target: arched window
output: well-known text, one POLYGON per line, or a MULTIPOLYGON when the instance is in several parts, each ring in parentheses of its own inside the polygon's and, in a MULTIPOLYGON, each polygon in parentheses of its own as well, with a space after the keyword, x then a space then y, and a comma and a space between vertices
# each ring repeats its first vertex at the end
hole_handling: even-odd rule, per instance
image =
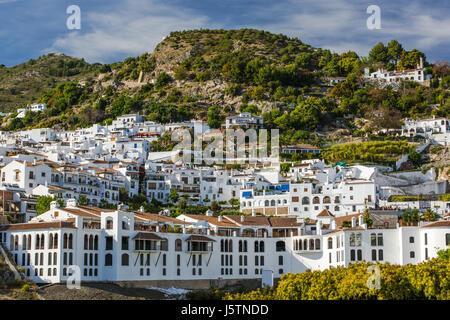
POLYGON ((247 252, 247 240, 244 240, 244 244, 243 242, 244 246, 243 251, 246 252, 247 252))
POLYGON ((331 200, 329 196, 325 196, 323 199, 323 203, 326 203, 327 204, 331 203, 331 200))
POLYGON ((361 246, 362 244, 362 234, 360 233, 356 233, 356 246, 361 246))
POLYGON ((310 239, 309 242, 309 250, 314 250, 314 239, 310 239))
POLYGON ((31 250, 31 235, 28 235, 28 239, 27 248, 29 250, 31 250))
POLYGON ((27 249, 27 239, 26 235, 23 235, 22 240, 22 249, 25 250, 27 249))
POLYGON ((269 205, 269 200, 265 200, 265 206, 268 207, 269 205))
POLYGON ((49 235, 49 249, 53 249, 53 235, 51 232, 49 235))
POLYGON ((265 248, 264 247, 264 241, 260 241, 260 245, 259 246, 260 252, 264 252, 265 248))
POLYGON ((298 240, 298 250, 301 250, 299 251, 303 250, 303 244, 302 246, 303 242, 302 240, 298 240))
POLYGON ((124 220, 122 220, 122 229, 125 230, 129 230, 129 225, 128 221, 124 220))
POLYGON ((320 239, 316 239, 315 242, 315 250, 320 250, 320 239))
POLYGON ((13 251, 14 249, 14 237, 12 234, 10 237, 10 250, 13 251))
POLYGON ((112 254, 106 254, 105 257, 105 266, 112 266, 113 264, 112 254))
POLYGON ((339 206, 335 206, 334 209, 336 211, 340 211, 340 207, 339 206))
POLYGON ((129 264, 129 255, 127 254, 122 254, 121 259, 121 265, 124 266, 128 266, 129 264))
POLYGON ((306 196, 302 198, 302 204, 304 205, 308 205, 310 204, 310 200, 308 196, 307 198, 306 196))
POLYGON ((41 246, 40 244, 41 249, 44 249, 45 247, 45 238, 44 234, 41 234, 41 246))
POLYGON ((106 220, 106 229, 109 230, 113 229, 113 220, 110 218, 106 220))
POLYGON ((88 234, 84 235, 84 250, 88 250, 88 235, 86 235, 88 234))
POLYGON ((88 245, 89 250, 93 250, 93 235, 90 235, 89 238, 89 247, 88 245))
POLYGON ((259 243, 260 242, 256 241, 254 243, 254 252, 259 252, 259 243))
POLYGON ((446 245, 449 246, 450 246, 450 233, 447 233, 445 236, 446 245))
POLYGON ((221 250, 220 248, 221 252, 222 252, 226 251, 225 250, 224 240, 222 239, 220 242, 221 250))
POLYGON ((175 251, 182 251, 182 240, 180 239, 176 239, 175 242, 175 251))
POLYGON ((355 233, 352 232, 350 235, 350 241, 349 239, 350 245, 351 246, 355 246, 355 233))
POLYGON ((232 241, 230 238, 229 243, 229 248, 228 252, 232 252, 233 250, 232 245, 232 241))
POLYGON ((313 198, 313 204, 319 204, 320 202, 320 200, 318 196, 317 196, 313 198))
POLYGON ((68 237, 66 233, 64 233, 63 236, 63 249, 67 249, 68 245, 68 237))
POLYGON ((228 252, 228 244, 229 244, 227 240, 224 240, 224 252, 228 252))
POLYGON ((334 202, 335 203, 337 204, 340 203, 340 200, 339 196, 336 196, 334 202))
POLYGON ((73 249, 73 235, 71 232, 69 235, 69 243, 68 247, 69 249, 73 249))
POLYGON ((304 239, 303 244, 303 250, 308 250, 308 243, 306 239, 304 239))
POLYGON ((94 250, 98 250, 98 235, 95 235, 94 240, 94 250))
POLYGON ((36 239, 35 244, 35 249, 39 249, 40 247, 40 235, 38 234, 36 234, 35 241, 36 239))
POLYGON ((276 205, 276 204, 275 200, 271 200, 271 204, 269 205, 274 206, 276 205))
POLYGON ((53 244, 54 249, 58 249, 58 235, 59 234, 55 233, 54 238, 54 246, 53 244))
POLYGON ((333 247, 333 242, 331 237, 329 237, 328 240, 328 249, 332 249, 333 247))
POLYGON ((284 241, 277 241, 276 244, 276 251, 278 252, 282 252, 286 251, 286 245, 284 241))

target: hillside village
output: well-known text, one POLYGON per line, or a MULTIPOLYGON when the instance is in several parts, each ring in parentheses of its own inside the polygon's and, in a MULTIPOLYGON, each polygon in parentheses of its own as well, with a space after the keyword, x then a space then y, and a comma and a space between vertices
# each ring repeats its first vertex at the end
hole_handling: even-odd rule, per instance
POLYGON ((0 241, 22 277, 41 283, 65 282, 78 266, 83 281, 112 281, 132 286, 146 286, 154 283, 191 288, 205 288, 260 279, 264 270, 271 270, 275 279, 288 272, 296 273, 348 265, 359 261, 386 262, 403 265, 416 264, 434 257, 450 245, 450 166, 449 67, 443 64, 432 66, 418 50, 405 52, 398 43, 376 45, 369 55, 370 67, 352 52, 340 55, 305 45, 299 40, 252 30, 237 31, 204 31, 178 32, 163 40, 154 52, 113 65, 73 64, 73 68, 67 68, 63 58, 62 69, 53 69, 53 75, 92 73, 96 76, 61 82, 21 108, 6 108, 0 138, 0 241), (174 148, 173 133, 183 129, 194 140, 199 139, 202 149, 229 129, 256 133, 268 128, 271 153, 265 154, 245 139, 241 146, 215 145, 211 154, 232 154, 232 161, 194 162, 196 154, 190 143, 182 150, 174 148), (237 152, 243 145, 246 157, 257 152, 256 161, 242 161, 237 152), (280 130, 278 147, 272 138, 274 128, 280 130), (380 58, 380 51, 395 55, 395 59, 380 58))

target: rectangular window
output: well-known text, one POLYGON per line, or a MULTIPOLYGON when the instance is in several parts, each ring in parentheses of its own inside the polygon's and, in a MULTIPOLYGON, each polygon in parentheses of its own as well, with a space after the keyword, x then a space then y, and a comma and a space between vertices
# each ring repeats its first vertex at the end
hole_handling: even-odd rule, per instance
POLYGON ((384 250, 380 249, 378 251, 378 259, 381 261, 383 261, 384 257, 383 259, 383 251, 384 250))
POLYGON ((104 249, 109 250, 113 250, 113 237, 107 236, 109 237, 105 237, 106 248, 104 249))
POLYGON ((122 236, 122 250, 128 250, 129 248, 129 237, 122 236))
POLYGON ((375 249, 373 249, 372 252, 372 261, 376 261, 377 257, 377 253, 375 249))
POLYGON ((359 249, 357 251, 357 257, 358 261, 362 261, 362 251, 363 250, 359 249))
POLYGON ((373 233, 371 235, 371 246, 376 246, 376 235, 377 234, 373 233))
POLYGON ((378 233, 378 246, 383 246, 383 235, 382 233, 378 233))

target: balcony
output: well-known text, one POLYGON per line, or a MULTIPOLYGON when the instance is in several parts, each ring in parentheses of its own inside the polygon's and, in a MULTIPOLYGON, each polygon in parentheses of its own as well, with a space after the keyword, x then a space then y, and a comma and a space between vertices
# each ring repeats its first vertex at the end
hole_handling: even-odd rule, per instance
POLYGON ((321 238, 317 237, 313 238, 309 237, 307 238, 303 238, 293 239, 293 251, 297 253, 315 253, 322 252, 322 247, 321 238))
POLYGON ((161 237, 154 233, 146 232, 138 232, 136 236, 133 239, 135 243, 134 251, 145 252, 151 252, 168 251, 168 246, 167 239, 161 237))
POLYGON ((185 241, 188 243, 187 252, 194 253, 208 253, 213 251, 213 244, 214 240, 202 235, 190 235, 185 241))

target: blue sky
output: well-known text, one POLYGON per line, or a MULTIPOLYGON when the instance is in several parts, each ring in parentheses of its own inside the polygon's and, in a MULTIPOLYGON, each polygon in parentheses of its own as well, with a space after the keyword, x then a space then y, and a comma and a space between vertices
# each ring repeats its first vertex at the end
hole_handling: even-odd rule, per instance
POLYGON ((157 43, 171 31, 204 28, 238 29, 243 27, 260 29, 295 37, 315 47, 326 48, 339 53, 352 50, 365 57, 373 45, 380 41, 386 43, 392 39, 398 39, 408 51, 415 48, 425 52, 429 61, 450 60, 450 0, 427 1, 401 0, 392 1, 382 0, 363 1, 357 0, 248 0, 44 0, 0 0, 0 63, 10 67, 50 52, 59 52, 78 57, 83 57, 89 62, 109 63, 122 60, 129 56, 138 56, 145 52, 152 52, 157 43), (81 10, 81 30, 68 30, 66 26, 67 15, 66 8, 70 5, 78 5, 81 10), (365 24, 369 15, 365 12, 369 5, 378 5, 381 10, 381 30, 369 30, 365 24))

